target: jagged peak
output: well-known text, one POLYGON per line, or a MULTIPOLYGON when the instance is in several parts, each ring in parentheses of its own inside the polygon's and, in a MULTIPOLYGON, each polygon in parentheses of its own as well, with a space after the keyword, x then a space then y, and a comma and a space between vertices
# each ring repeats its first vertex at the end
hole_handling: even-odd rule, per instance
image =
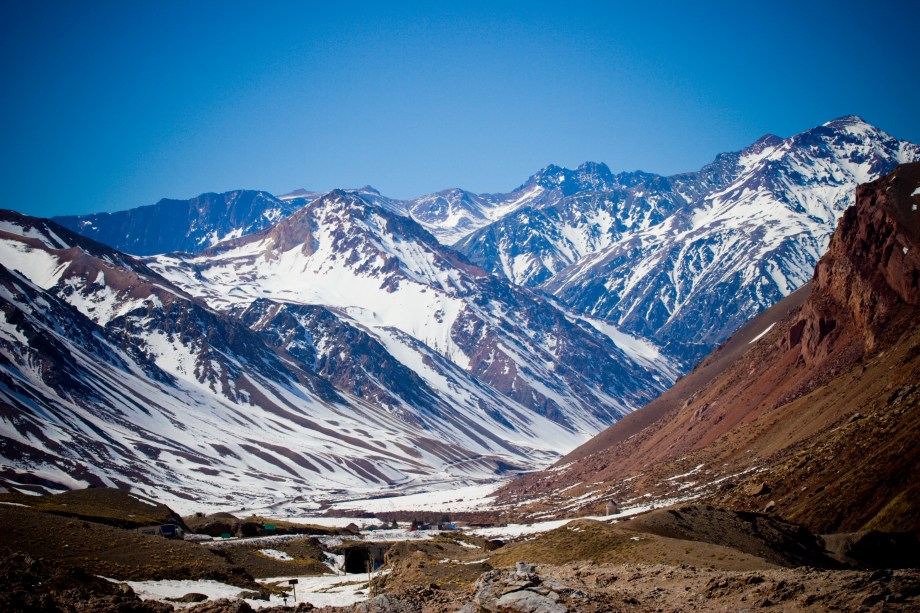
POLYGON ((752 144, 746 147, 739 152, 741 156, 748 155, 756 155, 761 154, 764 150, 781 146, 786 139, 782 138, 770 133, 767 133, 762 136, 752 144))
POLYGON ((532 176, 528 183, 535 182, 540 182, 549 179, 556 179, 560 176, 565 176, 573 172, 564 167, 554 164, 549 164, 532 176))
POLYGON ((560 172, 564 173, 571 172, 564 168, 551 163, 532 175, 522 184, 512 191, 519 191, 535 185, 543 184, 551 176, 557 176, 560 172))
POLYGON ((587 174, 595 175, 612 176, 612 173, 610 169, 606 164, 602 162, 587 161, 576 167, 576 172, 587 174))
POLYGON ((537 175, 544 175, 567 170, 565 167, 560 166, 553 163, 550 163, 545 167, 538 172, 537 175))
POLYGON ((439 196, 443 197, 455 195, 459 194, 460 195, 468 194, 469 192, 461 188, 455 187, 440 190, 432 193, 426 194, 418 198, 419 199, 435 196, 439 196))
POLYGON ((848 126, 859 125, 874 127, 874 126, 859 116, 854 114, 848 114, 850 115, 845 115, 830 121, 823 124, 823 126, 840 128, 848 126))
MULTIPOLYGON (((353 190, 336 188, 304 206, 301 211, 313 210, 325 208, 345 208, 358 212, 361 216, 372 212, 381 214, 388 218, 399 219, 400 222, 407 222, 416 223, 408 216, 393 210, 377 201, 366 192, 360 192, 353 190)), ((289 223, 300 223, 300 211, 286 220, 281 221, 278 225, 289 223)))
POLYGON ((356 197, 355 192, 341 188, 334 188, 325 194, 320 200, 324 200, 330 198, 339 198, 356 197))
POLYGON ((749 148, 761 148, 767 146, 775 146, 781 143, 784 139, 771 133, 766 133, 753 143, 749 148))
POLYGON ((516 191, 535 184, 546 186, 556 186, 576 177, 599 177, 603 179, 612 179, 613 175, 608 166, 602 162, 585 161, 573 170, 554 164, 549 164, 530 177, 525 183, 518 187, 516 191))
POLYGON ((381 195, 381 192, 372 186, 370 185, 365 185, 361 187, 345 190, 345 191, 361 193, 371 193, 377 195, 381 195))

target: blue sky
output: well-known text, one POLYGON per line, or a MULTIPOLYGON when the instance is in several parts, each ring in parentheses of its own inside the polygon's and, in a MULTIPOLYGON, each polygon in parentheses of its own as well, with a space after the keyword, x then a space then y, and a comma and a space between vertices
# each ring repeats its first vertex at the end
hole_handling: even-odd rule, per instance
POLYGON ((2 73, 0 170, 7 197, 1 206, 40 216, 132 208, 167 197, 188 198, 207 191, 254 188, 281 194, 299 187, 320 190, 371 184, 390 196, 406 198, 454 186, 478 192, 509 191, 549 162, 572 167, 586 160, 605 161, 614 171, 639 169, 667 174, 698 169, 720 152, 740 149, 767 132, 787 136, 853 112, 897 137, 920 142, 917 26, 920 22, 920 3, 694 3, 538 2, 516 3, 378 3, 188 2, 55 2, 6 0, 0 4, 0 69, 2 73))

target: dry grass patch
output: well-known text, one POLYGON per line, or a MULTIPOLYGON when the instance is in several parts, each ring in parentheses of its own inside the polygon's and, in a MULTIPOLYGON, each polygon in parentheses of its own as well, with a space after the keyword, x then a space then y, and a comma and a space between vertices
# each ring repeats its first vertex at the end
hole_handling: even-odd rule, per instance
POLYGON ((589 562, 597 564, 623 564, 630 563, 684 565, 700 568, 747 570, 772 568, 776 566, 761 558, 722 546, 686 540, 682 540, 635 532, 605 523, 591 520, 575 520, 566 525, 526 540, 509 544, 495 551, 488 560, 496 568, 512 567, 518 562, 559 565, 576 562, 589 562))
POLYGON ((34 496, 17 493, 0 494, 0 501, 24 505, 39 511, 125 528, 132 528, 171 523, 185 527, 180 516, 167 506, 141 496, 113 488, 89 488, 80 490, 74 490, 52 495, 34 496))
POLYGON ((0 529, 4 533, 3 546, 11 550, 82 569, 92 574, 123 580, 176 579, 214 579, 245 587, 258 587, 246 571, 215 552, 190 542, 170 540, 155 536, 143 536, 132 531, 73 518, 69 518, 25 508, 0 505, 0 529))
POLYGON ((219 548, 220 553, 230 564, 243 567, 255 578, 262 578, 292 575, 321 575, 331 571, 323 562, 323 549, 316 539, 305 537, 300 539, 261 545, 249 545, 241 544, 219 548), (261 552, 261 550, 274 550, 287 554, 293 560, 280 560, 261 552))

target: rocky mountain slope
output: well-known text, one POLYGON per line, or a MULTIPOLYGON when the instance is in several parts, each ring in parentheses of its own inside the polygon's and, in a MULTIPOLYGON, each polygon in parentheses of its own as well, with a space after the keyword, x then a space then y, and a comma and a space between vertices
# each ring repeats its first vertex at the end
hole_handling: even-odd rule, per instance
POLYGON ((338 363, 360 361, 367 383, 390 375, 368 371, 389 363, 418 377, 414 386, 401 374, 407 393, 457 400, 475 415, 485 412, 501 420, 501 413, 535 412, 575 432, 590 432, 622 416, 666 386, 673 373, 660 355, 650 359, 636 351, 638 340, 606 334, 594 326, 559 309, 536 294, 480 270, 440 244, 418 224, 364 199, 355 192, 332 191, 265 232, 224 243, 195 256, 173 255, 148 259, 149 265, 216 309, 242 313, 245 320, 291 352, 291 327, 303 329, 323 351, 309 359, 324 360, 325 368, 337 367, 328 360, 330 348, 337 347, 338 363), (318 328, 313 315, 323 318, 352 340, 344 344, 341 338, 319 342, 331 328, 318 328), (391 361, 368 359, 389 354, 391 361))
POLYGON ((416 223, 351 194, 334 192, 263 232, 219 245, 197 257, 176 255, 143 261, 73 233, 54 223, 5 211, 0 218, 0 361, 0 449, 3 484, 28 488, 78 487, 88 484, 132 487, 178 504, 314 504, 328 495, 439 486, 491 478, 508 469, 540 466, 658 393, 668 384, 667 365, 616 340, 531 293, 485 273, 444 249, 416 223))
POLYGON ((864 530, 919 530, 916 438, 920 435, 920 214, 920 164, 909 164, 857 190, 856 205, 845 212, 826 252, 818 264, 810 284, 749 323, 659 399, 623 420, 546 471, 519 480, 504 491, 503 500, 517 509, 528 506, 531 513, 566 513, 597 508, 609 499, 624 501, 657 498, 701 498, 744 510, 766 510, 805 524, 819 533, 864 530))
MULTIPOLYGON (((536 201, 475 232, 455 245, 482 268, 503 274, 518 283, 543 288, 583 313, 611 322, 634 335, 655 340, 692 365, 747 320, 802 285, 808 279, 840 215, 852 202, 856 185, 876 178, 902 163, 920 159, 920 147, 892 137, 852 115, 786 139, 769 135, 738 153, 723 154, 699 172, 672 176, 599 174, 595 180, 557 191, 557 197, 536 201)), ((543 189, 555 179, 561 187, 573 185, 572 174, 549 168, 520 189, 543 189)))
MULTIPOLYGON (((441 359, 442 367, 451 382, 492 411, 494 418, 469 401, 478 418, 458 413, 459 401, 444 400, 432 391, 414 387, 412 376, 391 357, 367 367, 378 388, 400 400, 400 411, 390 411, 358 384, 344 385, 328 361, 318 363, 296 348, 312 339, 305 334, 289 352, 264 340, 242 321, 209 308, 136 259, 75 234, 54 223, 4 211, 0 220, 0 443, 2 484, 22 489, 81 487, 88 484, 130 487, 176 504, 221 505, 298 500, 308 505, 331 494, 491 478, 505 468, 549 460, 561 445, 575 446, 582 434, 516 403, 441 359)), ((312 332, 328 324, 319 312, 319 323, 303 320, 312 332)), ((349 336, 328 336, 347 346, 349 336)))

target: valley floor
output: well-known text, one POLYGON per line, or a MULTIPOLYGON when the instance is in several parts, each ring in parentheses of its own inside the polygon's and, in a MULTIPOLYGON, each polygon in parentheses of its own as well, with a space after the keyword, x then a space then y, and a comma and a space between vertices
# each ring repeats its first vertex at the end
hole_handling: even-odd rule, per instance
MULTIPOLYGON (((445 612, 544 613, 630 611, 736 611, 769 608, 776 611, 905 611, 920 610, 920 549, 915 535, 871 533, 823 538, 774 516, 731 511, 707 505, 678 505, 651 510, 635 508, 615 516, 448 530, 375 530, 382 518, 299 518, 298 522, 276 519, 278 530, 307 529, 307 534, 171 541, 114 525, 136 515, 123 511, 131 500, 138 504, 131 511, 167 512, 116 490, 87 490, 0 505, 0 526, 7 536, 0 551, 0 611, 62 611, 235 613, 319 610, 328 612, 423 613, 445 612), (370 560, 376 570, 356 573, 370 560), (362 527, 356 535, 346 522, 362 527), (290 579, 297 579, 295 601, 290 579)), ((191 530, 244 530, 263 518, 236 519, 228 513, 183 518, 191 530)))
MULTIPOLYGON (((424 612, 447 611, 622 611, 736 611, 765 608, 775 611, 882 610, 915 610, 920 604, 920 570, 843 571, 808 568, 777 568, 743 571, 733 571, 660 564, 598 564, 577 562, 561 565, 541 565, 527 568, 523 573, 511 569, 489 572, 473 589, 453 591, 420 584, 369 598, 366 576, 298 577, 298 601, 330 612, 375 611, 424 612), (506 602, 498 605, 503 595, 506 602)), ((142 599, 155 599, 165 603, 189 593, 203 593, 212 600, 237 598, 240 588, 215 582, 159 581, 129 583, 142 599)), ((286 605, 296 606, 292 596, 272 595, 269 600, 245 599, 246 604, 255 610, 286 605)), ((227 612, 234 605, 226 604, 227 612)))

